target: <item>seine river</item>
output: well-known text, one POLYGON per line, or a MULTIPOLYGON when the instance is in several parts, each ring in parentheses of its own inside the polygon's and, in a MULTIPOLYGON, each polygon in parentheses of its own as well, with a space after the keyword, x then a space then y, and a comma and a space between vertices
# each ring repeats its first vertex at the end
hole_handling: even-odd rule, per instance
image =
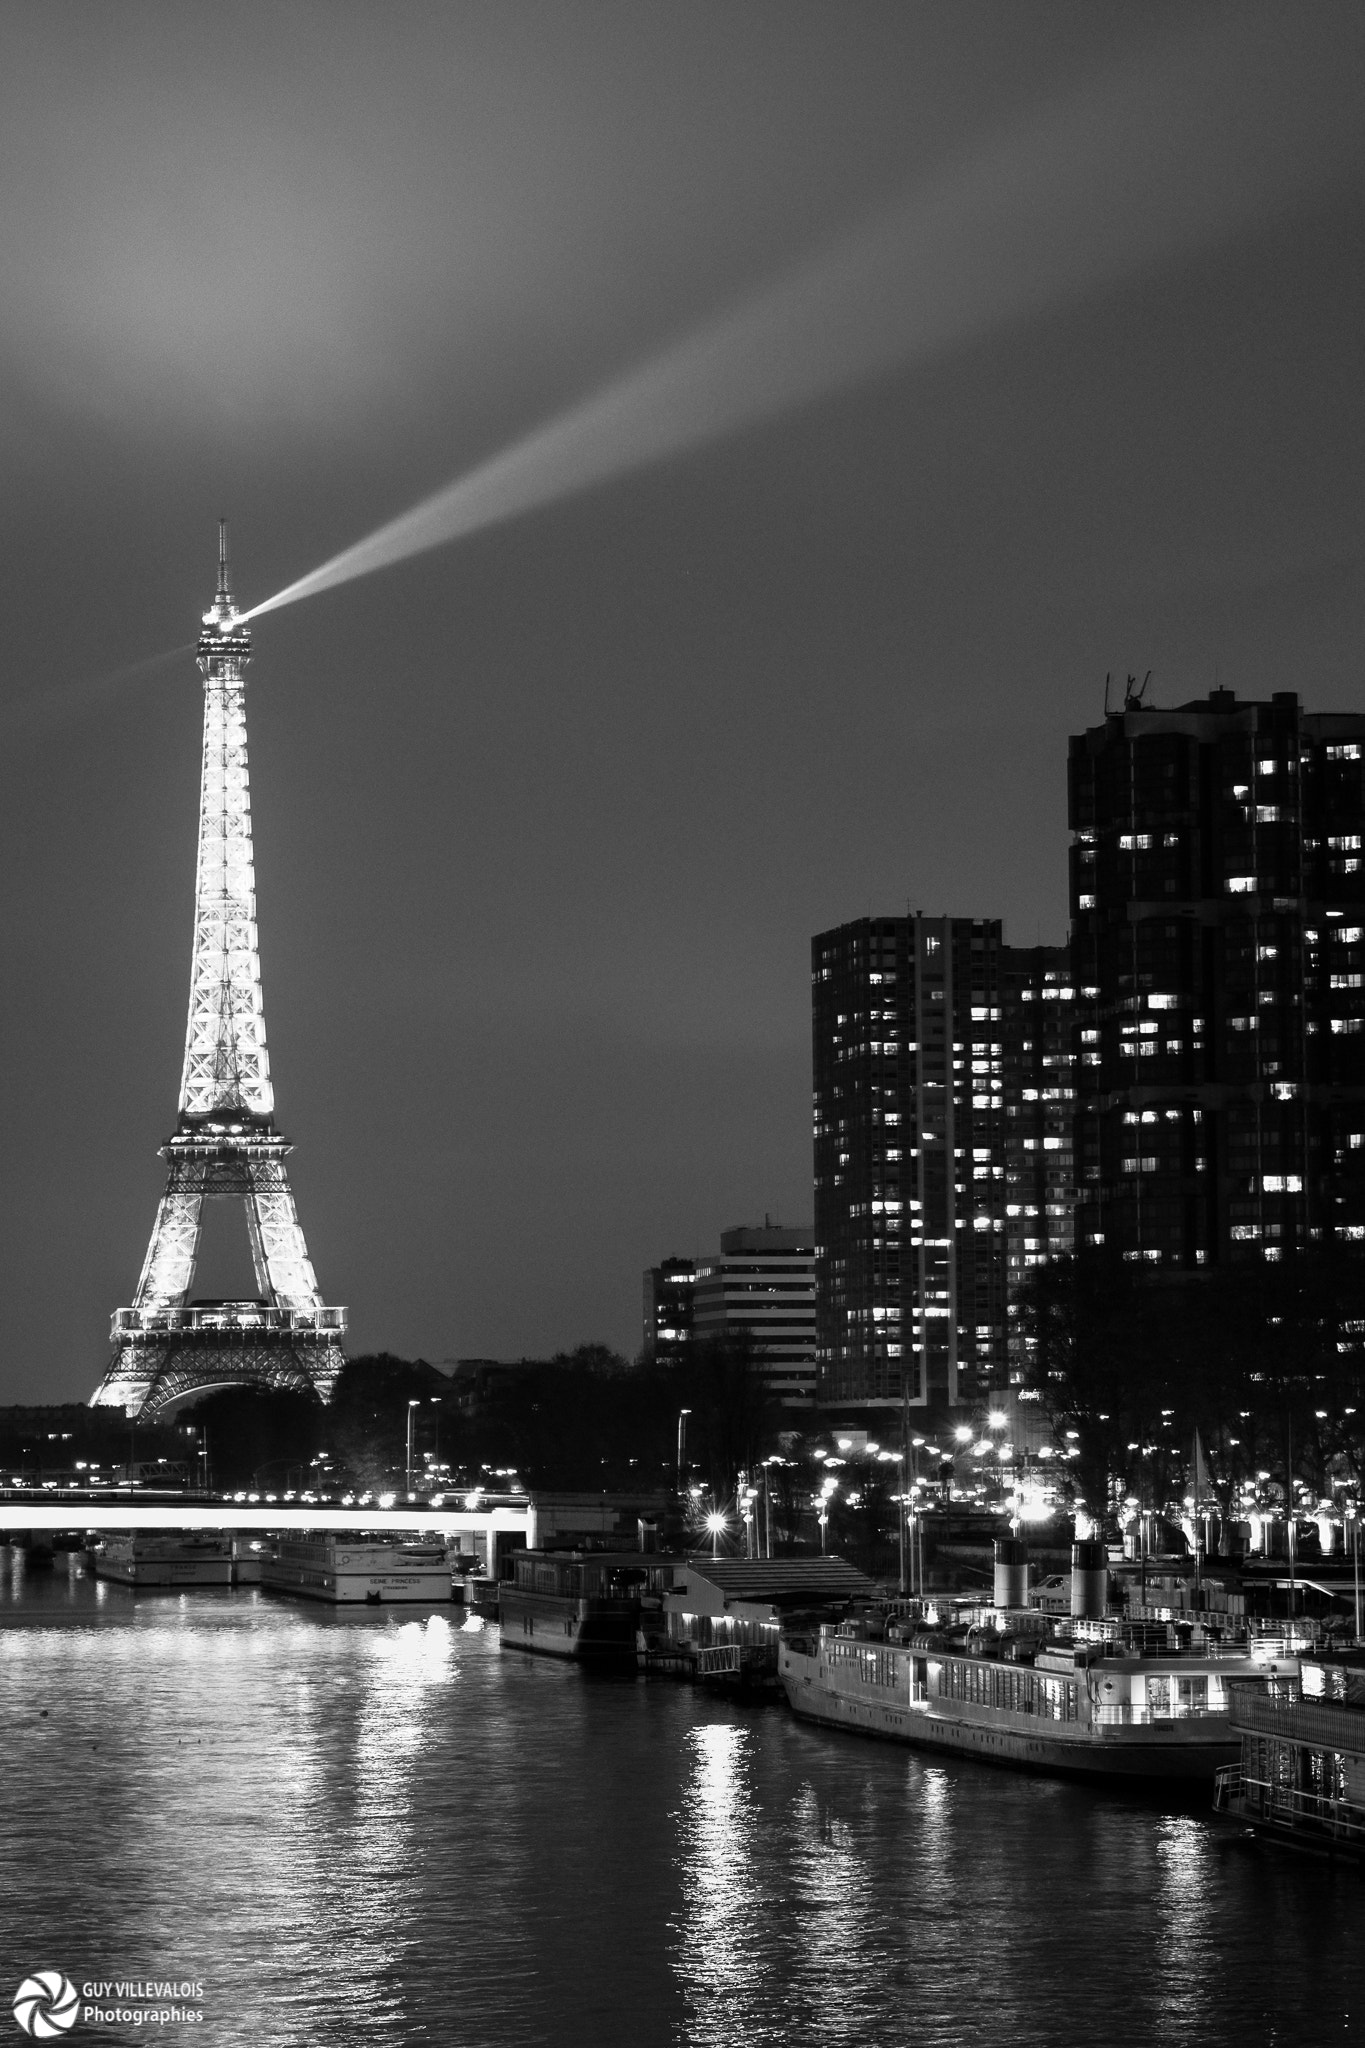
POLYGON ((0 2028, 21 1977, 45 1967, 84 1983, 191 1984, 195 2019, 77 2023, 71 2041, 193 2040, 222 2044, 546 2044, 546 2048, 739 2048, 739 2044, 1178 2044, 1239 2048, 1365 2039, 1365 1882, 1214 1824, 1197 1801, 1182 1809, 804 1729, 783 1708, 730 1706, 679 1684, 606 1680, 509 1651, 455 1608, 339 1615, 247 1592, 137 1595, 58 1567, 26 1579, 20 1554, 0 1548, 0 1944, 7 1965, 0 2028))

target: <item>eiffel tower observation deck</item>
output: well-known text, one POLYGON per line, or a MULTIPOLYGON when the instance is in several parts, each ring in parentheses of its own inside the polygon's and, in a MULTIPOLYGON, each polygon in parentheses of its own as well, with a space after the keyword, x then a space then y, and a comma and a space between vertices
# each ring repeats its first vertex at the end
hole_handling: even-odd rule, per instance
POLYGON ((193 961, 177 1130, 162 1149, 169 1171, 133 1304, 112 1315, 113 1356, 91 1402, 149 1416, 191 1392, 230 1383, 312 1391, 327 1401, 342 1366, 346 1309, 323 1306, 284 1165, 291 1147, 275 1127, 258 953, 245 713, 245 669, 250 658, 250 633, 231 596, 226 522, 220 523, 218 589, 198 643, 198 666, 204 678, 204 730, 193 961), (191 1302, 204 1201, 230 1197, 242 1202, 258 1293, 253 1300, 191 1302))

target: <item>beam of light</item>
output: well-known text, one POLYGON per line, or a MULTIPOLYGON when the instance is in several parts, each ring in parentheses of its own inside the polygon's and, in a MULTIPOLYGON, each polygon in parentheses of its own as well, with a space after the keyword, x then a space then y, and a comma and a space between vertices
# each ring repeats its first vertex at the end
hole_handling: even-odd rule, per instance
POLYGON ((1355 94, 1365 40, 1365 10, 1322 7, 1234 11, 1153 51, 1133 54, 930 177, 903 201, 655 358, 600 389, 253 608, 255 617, 755 424, 880 372, 922 362, 1269 218, 1352 169, 1363 153, 1355 94))
POLYGON ((191 641, 94 676, 73 679, 45 688, 37 689, 20 698, 7 701, 0 710, 0 730, 40 732, 88 710, 95 709, 104 700, 134 685, 149 681, 172 666, 180 668, 187 656, 193 653, 196 643, 191 641))

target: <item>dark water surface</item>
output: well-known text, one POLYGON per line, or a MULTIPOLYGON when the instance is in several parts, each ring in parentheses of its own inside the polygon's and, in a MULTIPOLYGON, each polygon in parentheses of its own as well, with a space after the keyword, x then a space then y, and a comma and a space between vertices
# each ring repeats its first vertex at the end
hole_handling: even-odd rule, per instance
POLYGON ((510 1651, 453 1609, 336 1614, 251 1593, 133 1594, 67 1568, 27 1577, 20 1554, 0 1548, 0 2036, 20 1977, 45 1966, 74 1979, 202 1979, 201 2024, 78 2026, 67 2040, 283 2044, 418 2043, 559 2048, 739 2048, 739 2044, 1184 2044, 1236 2048, 1365 2040, 1365 1885, 1356 1874, 1244 1839, 1190 1802, 1183 1809, 806 1729, 780 1709, 729 1706, 671 1682, 609 1681, 510 1651))

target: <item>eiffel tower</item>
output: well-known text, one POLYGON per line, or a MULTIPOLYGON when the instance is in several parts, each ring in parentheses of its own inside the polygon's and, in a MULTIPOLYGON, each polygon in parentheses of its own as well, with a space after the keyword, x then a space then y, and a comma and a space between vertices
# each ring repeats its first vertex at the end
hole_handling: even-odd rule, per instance
POLYGON ((220 523, 218 585, 198 643, 198 666, 204 678, 204 733, 193 959, 187 1035, 176 1132, 161 1150, 169 1171, 133 1304, 112 1315, 112 1360, 91 1402, 149 1416, 191 1392, 230 1383, 312 1391, 327 1401, 342 1365, 346 1310, 323 1306, 283 1163, 291 1147, 274 1126, 258 952, 245 716, 245 675, 251 647, 249 627, 232 602, 225 521, 220 523), (231 1197, 243 1201, 259 1299, 190 1302, 204 1201, 231 1197))

